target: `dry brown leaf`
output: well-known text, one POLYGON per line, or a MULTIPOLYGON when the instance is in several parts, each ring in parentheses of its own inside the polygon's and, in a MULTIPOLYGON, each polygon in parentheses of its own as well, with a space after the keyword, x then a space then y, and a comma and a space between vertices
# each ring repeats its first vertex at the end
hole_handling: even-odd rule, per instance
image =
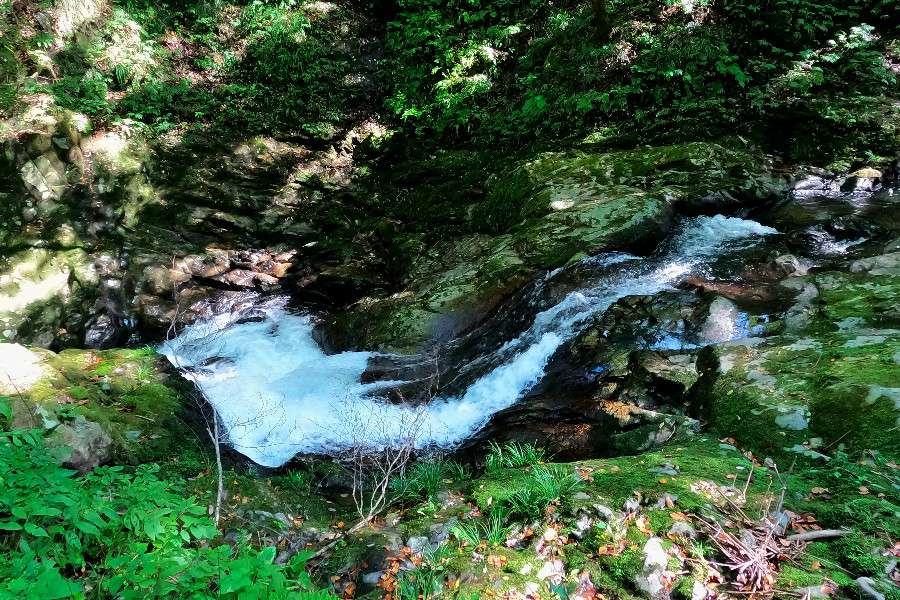
POLYGON ((502 568, 508 562, 508 558, 502 555, 492 554, 487 557, 486 561, 489 566, 496 568, 502 568))

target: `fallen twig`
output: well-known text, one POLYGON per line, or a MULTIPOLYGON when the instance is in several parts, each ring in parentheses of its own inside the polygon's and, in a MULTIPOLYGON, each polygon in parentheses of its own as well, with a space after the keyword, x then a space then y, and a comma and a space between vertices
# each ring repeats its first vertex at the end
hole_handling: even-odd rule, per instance
POLYGON ((824 529, 804 532, 787 536, 784 539, 790 542, 803 542, 840 537, 849 534, 850 530, 838 529, 824 529))

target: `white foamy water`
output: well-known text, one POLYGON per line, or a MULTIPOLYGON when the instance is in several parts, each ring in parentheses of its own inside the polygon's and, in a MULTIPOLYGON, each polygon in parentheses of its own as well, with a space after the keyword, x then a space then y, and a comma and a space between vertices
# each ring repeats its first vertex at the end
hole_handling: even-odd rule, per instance
POLYGON ((313 339, 313 322, 308 316, 292 314, 276 304, 263 308, 264 319, 240 323, 240 315, 226 314, 188 326, 179 337, 162 345, 160 351, 194 381, 219 414, 234 448, 258 464, 278 467, 298 453, 332 453, 361 442, 379 446, 408 435, 414 425, 418 447, 453 447, 474 434, 496 413, 512 405, 542 378, 547 364, 554 352, 593 316, 627 295, 653 294, 670 288, 678 281, 718 255, 777 232, 754 221, 719 216, 691 219, 658 255, 643 260, 618 253, 585 259, 622 267, 589 288, 570 293, 557 304, 537 314, 529 328, 494 352, 496 367, 472 383, 460 396, 437 398, 420 407, 384 402, 377 392, 398 382, 359 383, 372 352, 347 352, 327 356, 313 339))

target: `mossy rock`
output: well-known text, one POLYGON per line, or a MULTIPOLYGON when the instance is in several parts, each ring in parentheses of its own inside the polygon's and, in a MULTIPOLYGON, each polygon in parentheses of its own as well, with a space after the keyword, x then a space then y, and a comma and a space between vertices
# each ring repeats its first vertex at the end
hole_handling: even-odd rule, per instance
POLYGON ((182 382, 173 376, 164 362, 152 349, 92 351, 68 349, 57 354, 47 351, 33 351, 43 375, 16 390, 13 419, 21 427, 50 427, 77 419, 85 419, 100 426, 111 441, 112 457, 115 462, 137 463, 165 458, 179 453, 179 448, 197 435, 188 424, 187 406, 182 382))
POLYGON ((696 195, 700 196, 726 189, 750 190, 755 184, 754 176, 764 171, 763 157, 750 151, 730 149, 720 145, 698 142, 678 145, 655 147, 608 153, 593 153, 581 151, 546 153, 518 165, 511 170, 497 177, 487 198, 476 210, 475 219, 482 221, 493 232, 503 231, 522 220, 616 198, 638 190, 658 191, 672 197, 696 195))
POLYGON ((713 144, 697 143, 600 154, 584 152, 548 153, 522 163, 496 177, 486 198, 473 209, 471 227, 494 235, 472 235, 439 243, 410 262, 403 294, 366 300, 333 321, 333 330, 352 334, 345 346, 414 351, 426 344, 445 341, 475 324, 510 293, 522 286, 540 270, 560 267, 576 257, 608 251, 648 247, 662 238, 673 220, 673 204, 681 200, 700 197, 720 190, 738 190, 747 195, 759 194, 766 176, 763 158, 753 153, 713 144), (365 320, 384 321, 360 327, 365 320))
POLYGON ((57 250, 31 248, 0 259, 0 330, 4 339, 26 342, 44 347, 63 346, 80 340, 84 323, 97 295, 98 276, 92 265, 91 257, 82 249, 57 250))
POLYGON ((778 457, 794 451, 813 458, 818 447, 834 447, 857 453, 866 450, 874 450, 895 458, 900 452, 900 442, 895 434, 900 418, 900 371, 897 360, 900 355, 900 336, 893 330, 868 331, 865 337, 852 332, 826 333, 803 339, 776 337, 756 347, 733 345, 717 349, 720 372, 706 398, 709 422, 722 434, 733 437, 757 451, 778 457))

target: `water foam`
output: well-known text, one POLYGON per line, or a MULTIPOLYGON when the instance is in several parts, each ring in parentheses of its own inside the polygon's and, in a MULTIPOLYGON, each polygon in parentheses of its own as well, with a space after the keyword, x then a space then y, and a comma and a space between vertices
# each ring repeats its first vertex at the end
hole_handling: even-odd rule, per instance
POLYGON ((415 426, 417 446, 456 446, 484 426, 492 415, 512 405, 542 378, 550 357, 592 317, 626 295, 653 294, 667 289, 713 257, 776 231, 753 221, 718 216, 690 219, 658 254, 644 260, 619 253, 584 259, 618 267, 589 288, 571 292, 562 301, 537 314, 528 329, 496 350, 497 366, 471 384, 460 396, 437 398, 422 406, 389 403, 378 397, 378 392, 399 382, 360 383, 360 379, 373 352, 347 352, 327 356, 313 339, 313 321, 309 316, 293 314, 276 304, 263 308, 264 318, 249 322, 241 321, 241 314, 224 314, 189 326, 178 337, 162 345, 160 351, 194 381, 219 414, 234 448, 258 464, 278 467, 298 453, 334 453, 355 443, 386 444, 409 434, 409 427, 415 426))

